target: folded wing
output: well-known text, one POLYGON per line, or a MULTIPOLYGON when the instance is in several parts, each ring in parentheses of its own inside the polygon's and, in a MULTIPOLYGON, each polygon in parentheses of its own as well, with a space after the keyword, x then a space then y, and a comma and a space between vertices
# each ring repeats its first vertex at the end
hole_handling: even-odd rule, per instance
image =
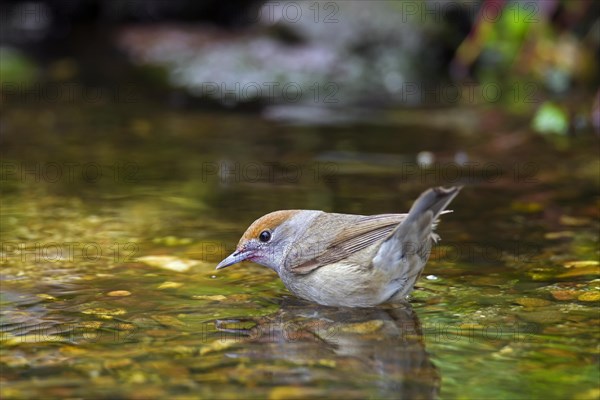
POLYGON ((388 237, 393 231, 405 218, 407 214, 380 214, 382 215, 364 216, 351 216, 356 218, 352 224, 341 230, 323 252, 315 257, 299 264, 291 268, 291 271, 296 274, 306 274, 325 265, 332 264, 347 258, 356 252, 366 248, 388 237))

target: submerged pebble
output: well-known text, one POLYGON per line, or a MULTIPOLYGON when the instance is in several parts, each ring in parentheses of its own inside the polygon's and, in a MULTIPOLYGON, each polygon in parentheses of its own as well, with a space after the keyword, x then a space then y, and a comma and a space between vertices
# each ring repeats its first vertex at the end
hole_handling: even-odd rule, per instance
POLYGON ((128 358, 120 358, 122 359, 106 360, 104 363, 104 367, 107 369, 116 369, 126 367, 132 365, 134 361, 128 358))
POLYGON ((578 300, 587 302, 591 302, 600 301, 600 291, 593 291, 591 292, 587 292, 582 294, 578 296, 578 300))
POLYGON ((136 260, 146 264, 152 266, 168 270, 179 272, 186 272, 191 268, 201 263, 198 260, 182 259, 173 256, 159 255, 154 256, 148 256, 138 257, 136 260))
POLYGON ((541 307, 546 306, 552 304, 550 301, 544 299, 536 298, 519 298, 515 300, 514 301, 514 302, 520 305, 527 307, 541 307))
POLYGON ((549 240, 564 239, 571 238, 575 236, 574 232, 570 231, 560 231, 556 232, 549 232, 544 235, 544 238, 549 240))
POLYGON ((566 316, 562 313, 557 311, 533 311, 529 312, 523 312, 518 315, 524 320, 530 322, 542 324, 553 324, 564 320, 566 316))
POLYGON ((152 239, 153 243, 159 244, 163 244, 170 247, 187 245, 192 243, 192 239, 188 238, 180 238, 173 236, 167 236, 165 237, 159 237, 152 239))
POLYGON ((47 294, 37 294, 37 298, 38 297, 45 300, 53 301, 57 300, 57 298, 51 295, 47 294))
POLYGON ((383 327, 383 321, 379 320, 373 320, 360 323, 349 324, 342 327, 341 330, 343 332, 362 334, 372 333, 377 331, 383 327))
POLYGON ((587 225, 591 221, 587 218, 583 218, 575 217, 564 215, 560 217, 560 224, 570 226, 580 226, 587 225))
POLYGON ((553 290, 555 291, 551 291, 552 296, 557 300, 563 301, 567 300, 571 300, 574 299, 577 294, 577 291, 573 290, 553 290))
POLYGON ((116 290, 114 291, 108 292, 107 295, 111 297, 124 297, 132 295, 130 294, 132 293, 126 290, 116 290))
POLYGON ((80 311, 84 314, 86 314, 95 315, 101 317, 101 318, 110 319, 114 316, 122 315, 126 314, 126 310, 117 308, 117 309, 95 308, 90 308, 82 311, 80 311))

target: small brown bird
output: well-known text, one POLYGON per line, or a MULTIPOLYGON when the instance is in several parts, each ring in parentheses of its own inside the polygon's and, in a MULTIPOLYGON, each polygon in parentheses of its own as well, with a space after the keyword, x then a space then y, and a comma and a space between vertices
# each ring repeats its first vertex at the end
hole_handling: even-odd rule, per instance
POLYGON ((220 269, 245 260, 252 261, 272 269, 278 274, 287 288, 298 297, 330 306, 369 307, 388 302, 403 301, 410 294, 428 259, 432 243, 439 239, 433 231, 438 217, 459 191, 460 187, 443 188, 437 187, 426 191, 415 201, 408 214, 384 214, 368 216, 331 213, 314 210, 285 210, 272 212, 256 220, 245 232, 239 242, 236 251, 219 263, 216 268, 220 269))

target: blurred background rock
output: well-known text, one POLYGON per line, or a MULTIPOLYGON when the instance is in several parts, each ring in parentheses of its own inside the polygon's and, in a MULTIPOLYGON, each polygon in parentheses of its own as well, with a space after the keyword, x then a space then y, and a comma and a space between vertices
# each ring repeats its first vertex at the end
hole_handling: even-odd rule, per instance
POLYGON ((268 118, 304 122, 333 123, 350 118, 361 118, 374 108, 471 106, 476 105, 502 106, 511 113, 528 115, 534 131, 561 135, 599 128, 598 102, 600 23, 597 4, 590 0, 507 1, 503 0, 452 1, 447 0, 298 2, 155 0, 129 0, 97 1, 48 0, 44 1, 4 1, 1 6, 2 24, 0 69, 3 101, 48 95, 48 90, 67 92, 76 99, 86 87, 130 88, 137 95, 176 108, 229 108, 261 112, 268 118), (340 108, 357 112, 339 113, 340 108))

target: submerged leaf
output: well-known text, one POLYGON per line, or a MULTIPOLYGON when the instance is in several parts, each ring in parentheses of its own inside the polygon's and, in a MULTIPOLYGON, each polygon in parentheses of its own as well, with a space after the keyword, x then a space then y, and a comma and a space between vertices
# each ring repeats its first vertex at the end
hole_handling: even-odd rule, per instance
POLYGON ((183 283, 178 282, 166 281, 159 285, 157 289, 161 290, 164 289, 178 288, 184 285, 183 284, 183 283))
POLYGON ((194 299, 203 300, 218 301, 222 301, 227 299, 227 297, 223 295, 195 295, 191 297, 194 299))
POLYGON ((590 275, 600 275, 600 267, 594 266, 587 266, 589 267, 585 267, 575 268, 568 271, 557 276, 560 278, 564 278, 581 276, 590 275))
POLYGON ((600 262, 595 260, 586 260, 582 261, 570 261, 565 263, 564 266, 566 268, 576 268, 591 267, 600 265, 600 262))

